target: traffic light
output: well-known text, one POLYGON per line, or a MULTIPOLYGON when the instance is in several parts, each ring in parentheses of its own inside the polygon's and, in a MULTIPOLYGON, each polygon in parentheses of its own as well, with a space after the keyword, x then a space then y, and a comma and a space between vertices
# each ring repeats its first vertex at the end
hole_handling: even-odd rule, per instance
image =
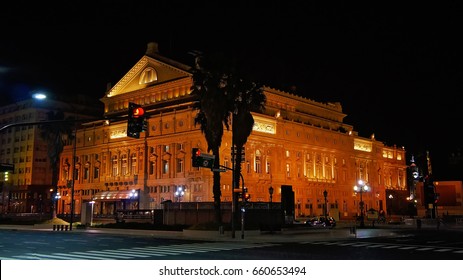
POLYGON ((202 153, 200 149, 198 148, 193 148, 192 151, 192 166, 194 167, 198 167, 213 168, 215 159, 215 156, 213 155, 202 153))
POLYGON ((195 167, 200 167, 201 151, 201 150, 197 148, 193 148, 192 151, 192 166, 195 167))
POLYGON ((249 202, 250 198, 251 200, 251 196, 248 192, 248 191, 247 187, 244 187, 243 197, 243 201, 245 202, 249 202))
POLYGON ((146 118, 144 109, 140 105, 133 103, 129 103, 128 113, 127 134, 128 137, 137 138, 141 137, 140 136, 140 132, 145 131, 147 128, 146 118))

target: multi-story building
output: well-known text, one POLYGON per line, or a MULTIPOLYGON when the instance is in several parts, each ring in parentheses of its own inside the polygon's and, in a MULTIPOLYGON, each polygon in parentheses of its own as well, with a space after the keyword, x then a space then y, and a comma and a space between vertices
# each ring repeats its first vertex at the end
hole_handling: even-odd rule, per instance
POLYGON ((0 144, 0 163, 12 165, 14 170, 9 170, 3 173, 0 179, 2 189, 1 194, 1 213, 45 213, 50 211, 51 196, 54 189, 52 185, 52 170, 49 155, 49 144, 43 134, 43 130, 40 125, 44 121, 50 121, 48 113, 62 111, 65 119, 72 116, 76 119, 86 119, 90 117, 101 116, 103 109, 95 100, 91 101, 88 97, 78 96, 59 98, 48 93, 46 99, 40 100, 33 97, 0 107, 0 144))
MULTIPOLYGON (((69 193, 68 183, 71 178, 73 152, 76 156, 74 184, 76 213, 80 212, 83 203, 93 202, 95 214, 112 214, 118 209, 140 208, 145 209, 161 208, 161 203, 165 201, 204 202, 213 201, 211 169, 192 167, 191 148, 198 148, 207 153, 207 143, 198 126, 193 123, 197 112, 193 107, 196 97, 191 95, 192 77, 191 67, 160 55, 155 43, 149 43, 146 54, 100 99, 104 104, 104 115, 110 123, 89 123, 77 131, 77 141, 62 152, 59 187, 61 193, 69 193), (147 129, 138 139, 127 137, 127 119, 120 121, 121 117, 127 116, 129 102, 142 105, 149 118, 147 129), (181 187, 183 194, 177 192, 181 187)), ((269 187, 274 187, 273 202, 280 202, 282 186, 290 187, 294 193, 295 215, 321 215, 324 209, 326 192, 327 209, 330 215, 343 219, 350 219, 359 213, 360 196, 364 204, 364 209, 386 210, 385 189, 407 190, 406 177, 407 168, 404 148, 390 147, 375 139, 374 135, 367 138, 359 136, 352 126, 343 122, 345 116, 340 103, 321 103, 272 88, 263 87, 267 100, 265 112, 261 114, 254 113, 255 126, 245 146, 244 160, 242 164, 242 176, 253 201, 270 201, 269 187), (361 178, 371 189, 361 194, 355 193, 353 188, 361 178)), ((231 131, 225 131, 220 152, 220 164, 231 168, 231 131)), ((232 172, 221 172, 221 201, 230 202, 232 197, 232 172)), ((63 207, 57 210, 62 213, 69 211, 70 197, 65 195, 63 207)))

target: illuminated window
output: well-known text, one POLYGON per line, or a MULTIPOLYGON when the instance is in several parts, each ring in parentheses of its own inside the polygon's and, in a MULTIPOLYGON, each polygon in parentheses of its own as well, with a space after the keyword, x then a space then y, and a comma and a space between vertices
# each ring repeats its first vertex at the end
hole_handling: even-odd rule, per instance
POLYGON ((155 69, 151 67, 147 67, 142 73, 140 76, 139 83, 140 84, 146 84, 157 81, 157 73, 155 69))
POLYGON ((118 174, 118 159, 117 155, 116 155, 112 157, 112 176, 117 176, 118 174))
POLYGON ((137 175, 138 174, 137 169, 137 157, 136 153, 133 153, 131 156, 131 173, 135 175, 137 175))
POLYGON ((167 160, 163 160, 162 163, 162 170, 163 174, 168 174, 169 172, 169 162, 167 160))
POLYGON ((121 160, 122 165, 121 166, 121 174, 123 175, 127 175, 128 173, 128 162, 127 155, 122 155, 121 160))
POLYGON ((176 168, 177 173, 179 173, 183 172, 184 167, 184 163, 183 159, 179 158, 175 161, 177 161, 176 168))
POLYGON ((256 150, 255 163, 255 172, 258 173, 262 173, 261 166, 261 152, 258 150, 256 150))

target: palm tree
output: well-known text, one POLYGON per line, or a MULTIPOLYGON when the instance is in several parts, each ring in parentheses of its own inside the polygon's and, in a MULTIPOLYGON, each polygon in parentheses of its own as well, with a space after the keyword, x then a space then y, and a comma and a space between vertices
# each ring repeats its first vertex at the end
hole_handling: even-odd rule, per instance
MULTIPOLYGON (((67 138, 72 140, 72 129, 73 117, 69 117, 65 119, 65 114, 61 111, 53 112, 55 111, 49 111, 47 114, 47 120, 52 122, 45 124, 41 125, 41 137, 47 142, 48 152, 48 157, 50 161, 50 165, 52 170, 52 181, 53 193, 56 194, 57 192, 57 185, 59 177, 59 167, 60 156, 63 150, 64 145, 66 144, 64 139, 67 138)), ((56 202, 53 196, 52 199, 51 208, 51 218, 56 218, 57 216, 56 202)))
MULTIPOLYGON (((219 152, 224 131, 223 127, 229 128, 230 121, 232 121, 233 142, 237 149, 237 156, 234 161, 240 164, 242 149, 252 131, 254 121, 251 112, 263 112, 266 100, 261 86, 238 77, 236 69, 231 61, 226 60, 222 54, 218 53, 207 57, 200 55, 196 56, 196 67, 193 73, 193 80, 192 93, 199 95, 199 102, 195 105, 199 111, 195 119, 195 123, 199 124, 208 144, 208 151, 212 150, 213 154, 216 158, 214 169, 218 170, 220 161, 219 152)), ((214 196, 214 204, 216 211, 216 222, 221 223, 221 219, 220 198, 221 194, 220 185, 220 172, 214 172, 213 192, 214 196)), ((235 165, 234 182, 239 182, 241 170, 241 164, 235 165)))
POLYGON ((245 80, 240 79, 233 84, 235 85, 233 93, 234 99, 234 106, 232 122, 232 131, 233 143, 236 148, 235 163, 234 182, 239 182, 241 172, 242 152, 243 148, 246 143, 248 138, 252 132, 254 124, 254 119, 251 112, 263 112, 265 109, 266 97, 261 86, 256 83, 243 81, 245 80))
MULTIPOLYGON (((198 112, 195 118, 195 124, 199 124, 202 132, 205 136, 208 145, 207 150, 212 152, 216 159, 214 162, 214 170, 219 170, 220 164, 220 154, 219 150, 222 143, 222 139, 224 131, 224 126, 229 130, 230 110, 224 86, 227 80, 226 72, 223 67, 221 55, 217 54, 206 58, 201 55, 196 56, 196 66, 193 72, 193 77, 192 94, 198 95, 198 101, 195 106, 198 112)), ((218 225, 222 223, 220 202, 221 204, 220 172, 214 171, 213 178, 213 194, 215 214, 215 220, 218 225)))

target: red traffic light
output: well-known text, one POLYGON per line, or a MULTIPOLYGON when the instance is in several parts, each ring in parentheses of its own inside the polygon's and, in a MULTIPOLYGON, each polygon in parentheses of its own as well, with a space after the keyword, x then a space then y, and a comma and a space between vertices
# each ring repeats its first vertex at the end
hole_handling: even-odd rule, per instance
POLYGON ((134 108, 132 112, 132 116, 135 118, 143 117, 144 115, 144 109, 141 107, 137 107, 135 108, 134 108))

